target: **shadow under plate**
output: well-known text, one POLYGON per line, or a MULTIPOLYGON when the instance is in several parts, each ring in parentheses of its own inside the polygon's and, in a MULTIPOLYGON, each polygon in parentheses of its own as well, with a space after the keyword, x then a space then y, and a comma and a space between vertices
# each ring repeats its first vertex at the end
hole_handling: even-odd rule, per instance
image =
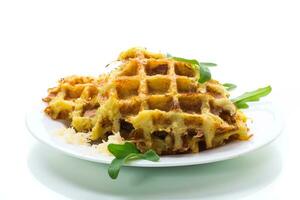
POLYGON ((50 189, 67 197, 75 200, 90 199, 126 199, 130 200, 139 199, 204 199, 215 199, 220 196, 231 199, 240 198, 260 189, 272 182, 280 173, 282 164, 280 154, 274 145, 269 145, 261 149, 234 159, 214 163, 191 166, 164 168, 151 168, 123 167, 117 180, 111 180, 107 173, 107 165, 82 160, 68 156, 40 144, 35 144, 31 150, 28 159, 28 167, 35 178, 50 189))

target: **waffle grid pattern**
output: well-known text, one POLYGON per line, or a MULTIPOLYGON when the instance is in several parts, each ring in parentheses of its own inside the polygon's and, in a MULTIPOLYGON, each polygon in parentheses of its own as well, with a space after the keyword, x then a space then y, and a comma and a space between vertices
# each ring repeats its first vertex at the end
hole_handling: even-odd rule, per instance
POLYGON ((160 54, 151 53, 143 49, 131 49, 122 53, 119 58, 122 63, 120 67, 109 74, 100 78, 72 77, 60 81, 59 86, 49 90, 49 95, 43 100, 49 104, 44 111, 54 119, 67 119, 76 131, 89 133, 92 142, 103 142, 109 135, 120 131, 122 137, 135 143, 139 150, 143 152, 151 148, 159 154, 173 154, 195 152, 222 145, 233 140, 245 140, 249 139, 246 118, 241 111, 237 110, 233 103, 228 98, 228 93, 221 84, 214 80, 210 80, 203 84, 198 84, 199 72, 190 65, 186 63, 175 61, 160 54))
POLYGON ((59 80, 59 86, 48 89, 48 96, 42 99, 48 104, 44 111, 48 115, 53 119, 57 119, 66 120, 74 128, 78 131, 85 132, 91 130, 94 125, 92 121, 92 117, 94 117, 96 111, 99 107, 98 96, 98 89, 104 82, 103 76, 98 78, 86 76, 70 76, 59 80))
POLYGON ((123 70, 117 77, 115 82, 116 84, 116 95, 120 103, 120 108, 122 116, 126 117, 129 115, 136 114, 140 111, 147 110, 152 110, 156 109, 168 112, 168 111, 172 111, 201 114, 202 108, 205 109, 205 106, 202 107, 202 102, 207 105, 208 104, 206 96, 196 91, 198 88, 196 80, 196 74, 190 66, 162 59, 158 60, 145 59, 138 62, 138 60, 131 60, 126 63, 123 70), (186 69, 176 70, 179 64, 182 69, 183 67, 186 69), (132 109, 126 109, 130 107, 132 109))
MULTIPOLYGON (((236 137, 240 133, 245 134, 245 127, 243 122, 239 118, 241 112, 236 112, 236 107, 227 99, 228 94, 224 88, 216 81, 212 80, 204 84, 200 84, 196 81, 199 77, 198 71, 187 63, 179 62, 163 57, 152 57, 142 52, 134 52, 133 56, 125 57, 123 64, 116 72, 111 75, 111 83, 110 98, 106 103, 108 106, 112 102, 116 102, 118 110, 113 112, 117 113, 118 117, 103 117, 108 111, 103 109, 102 116, 100 118, 111 121, 109 130, 120 131, 123 137, 134 142, 141 151, 145 151, 151 148, 156 150, 160 154, 173 154, 191 152, 200 152, 201 146, 205 149, 210 148, 224 144, 226 141, 236 137), (122 121, 132 128, 124 134, 122 130, 122 121)), ((95 138, 106 138, 105 132, 108 129, 101 129, 102 123, 100 119, 95 128, 92 132, 95 138)))

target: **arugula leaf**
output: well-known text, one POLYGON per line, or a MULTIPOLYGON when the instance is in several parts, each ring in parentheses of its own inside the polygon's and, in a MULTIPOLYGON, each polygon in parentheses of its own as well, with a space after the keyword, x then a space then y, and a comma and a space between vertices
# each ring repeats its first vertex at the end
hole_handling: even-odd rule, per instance
POLYGON ((211 73, 209 69, 209 67, 214 67, 218 65, 214 63, 200 62, 199 66, 200 76, 199 80, 198 81, 199 83, 203 83, 211 79, 211 73))
POLYGON ((131 153, 139 153, 138 149, 135 146, 135 145, 129 142, 125 142, 124 144, 109 144, 108 146, 108 150, 117 158, 123 158, 130 154, 131 153))
POLYGON ((200 78, 198 80, 199 83, 203 83, 211 79, 211 74, 209 68, 205 65, 200 64, 198 67, 199 67, 200 74, 200 78))
POLYGON ((108 169, 108 173, 109 175, 112 179, 116 179, 118 176, 121 166, 125 163, 131 160, 142 159, 152 161, 158 161, 159 157, 154 150, 151 149, 144 153, 145 154, 140 153, 138 149, 136 148, 134 144, 127 142, 124 144, 109 144, 108 146, 108 150, 116 157, 111 163, 108 169))
POLYGON ((159 159, 159 157, 154 150, 151 149, 149 150, 143 154, 142 155, 143 159, 151 161, 158 161, 159 159))
POLYGON ((234 104, 238 107, 237 108, 241 109, 245 109, 249 107, 249 105, 247 103, 243 102, 239 102, 234 104))
POLYGON ((259 89, 249 92, 247 92, 233 99, 232 98, 232 102, 238 107, 236 108, 247 108, 250 106, 246 103, 249 102, 259 101, 261 97, 267 96, 272 90, 271 86, 266 86, 268 87, 260 88, 259 89))
POLYGON ((235 84, 229 83, 224 83, 223 85, 227 91, 230 91, 236 88, 237 86, 235 84))
POLYGON ((108 169, 108 173, 109 175, 112 179, 116 179, 119 173, 120 169, 124 162, 124 158, 115 158, 111 163, 108 169))
POLYGON ((194 67, 199 70, 200 74, 200 77, 198 81, 199 83, 203 83, 211 79, 211 73, 208 67, 212 67, 217 66, 215 63, 199 62, 195 59, 189 59, 178 57, 173 57, 172 55, 168 54, 167 53, 167 57, 171 58, 177 61, 188 63, 190 64, 194 67))
POLYGON ((193 59, 188 59, 177 57, 171 57, 172 59, 178 61, 188 63, 194 65, 199 65, 199 62, 197 60, 193 59))
POLYGON ((210 67, 215 67, 218 65, 214 63, 201 62, 200 65, 210 67))

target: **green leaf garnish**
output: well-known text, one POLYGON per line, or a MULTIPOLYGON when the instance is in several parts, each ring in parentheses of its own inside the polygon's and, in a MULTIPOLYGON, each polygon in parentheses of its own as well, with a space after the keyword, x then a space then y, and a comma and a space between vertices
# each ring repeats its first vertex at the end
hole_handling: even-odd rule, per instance
POLYGON ((272 90, 271 86, 266 86, 268 87, 260 88, 259 89, 249 92, 247 92, 236 98, 232 99, 232 101, 237 107, 238 108, 247 108, 250 106, 246 103, 250 102, 259 101, 261 97, 267 96, 272 90))
POLYGON ((108 169, 108 173, 109 175, 112 179, 116 179, 118 176, 120 169, 124 162, 124 158, 115 158, 111 163, 108 169))
POLYGON ((205 65, 200 64, 199 66, 198 64, 198 66, 200 73, 200 78, 198 80, 199 83, 203 83, 211 79, 211 73, 208 67, 205 65))
POLYGON ((130 154, 131 153, 140 153, 138 149, 136 148, 134 144, 127 142, 123 144, 109 144, 108 146, 108 150, 117 158, 123 158, 130 154))
POLYGON ((249 107, 249 105, 247 103, 243 102, 239 102, 234 104, 238 107, 237 108, 241 109, 245 109, 249 107))
POLYGON ((142 159, 152 161, 158 161, 159 157, 154 150, 151 149, 144 153, 145 154, 140 153, 138 149, 135 146, 135 145, 129 142, 125 142, 124 144, 109 144, 108 146, 108 150, 116 157, 111 163, 108 169, 108 173, 109 175, 112 179, 116 179, 118 176, 121 166, 125 163, 131 160, 142 159))
POLYGON ((218 65, 214 63, 201 62, 200 65, 210 67, 215 67, 218 65))
POLYGON ((172 58, 174 60, 191 64, 194 67, 199 70, 200 74, 200 77, 198 81, 199 83, 203 83, 211 79, 211 73, 209 69, 209 67, 211 67, 218 66, 215 63, 199 62, 195 59, 189 59, 178 57, 173 57, 172 55, 168 54, 167 53, 167 57, 172 58))
POLYGON ((177 57, 171 57, 172 59, 178 61, 188 63, 194 65, 199 65, 199 62, 197 60, 193 59, 188 59, 177 57))
POLYGON ((159 157, 154 150, 151 149, 149 150, 143 154, 142 153, 142 158, 146 160, 153 161, 158 161, 159 159, 159 157))
POLYGON ((229 83, 224 83, 223 85, 227 91, 230 91, 236 88, 237 86, 235 84, 229 83))

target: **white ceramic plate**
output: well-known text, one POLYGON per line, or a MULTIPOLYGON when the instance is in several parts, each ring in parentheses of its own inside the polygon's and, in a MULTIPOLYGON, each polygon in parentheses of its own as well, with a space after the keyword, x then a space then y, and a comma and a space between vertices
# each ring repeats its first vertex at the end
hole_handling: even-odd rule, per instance
MULTIPOLYGON (((161 156, 160 161, 158 162, 153 162, 141 160, 128 163, 127 166, 148 167, 160 167, 183 166, 209 163, 233 158, 244 154, 250 152, 270 143, 279 136, 283 126, 283 120, 279 111, 270 103, 255 103, 257 104, 252 104, 250 108, 244 111, 251 120, 248 124, 250 129, 250 133, 254 136, 248 141, 237 141, 218 148, 201 152, 197 154, 190 154, 166 156, 161 156)), ((68 155, 82 159, 102 163, 110 163, 113 157, 91 151, 91 147, 73 145, 66 143, 53 134, 55 131, 64 126, 62 123, 52 120, 42 112, 46 104, 42 103, 38 103, 27 113, 26 120, 27 127, 34 137, 40 141, 68 155)))

